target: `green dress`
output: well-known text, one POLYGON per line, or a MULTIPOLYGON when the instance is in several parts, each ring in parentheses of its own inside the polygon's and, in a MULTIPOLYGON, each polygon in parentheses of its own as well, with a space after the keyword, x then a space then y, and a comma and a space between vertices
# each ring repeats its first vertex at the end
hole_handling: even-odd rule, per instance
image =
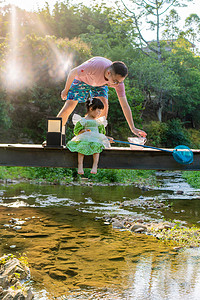
POLYGON ((104 117, 100 117, 102 118, 92 120, 88 120, 76 114, 75 113, 72 119, 72 120, 74 124, 75 125, 74 130, 75 137, 70 141, 66 145, 69 150, 73 152, 78 152, 85 155, 93 155, 94 153, 98 153, 102 152, 102 150, 106 148, 110 148, 110 143, 108 139, 105 135, 105 128, 107 125, 107 121, 104 117), (87 131, 81 134, 79 134, 79 132, 84 129, 88 129, 91 131, 87 131))

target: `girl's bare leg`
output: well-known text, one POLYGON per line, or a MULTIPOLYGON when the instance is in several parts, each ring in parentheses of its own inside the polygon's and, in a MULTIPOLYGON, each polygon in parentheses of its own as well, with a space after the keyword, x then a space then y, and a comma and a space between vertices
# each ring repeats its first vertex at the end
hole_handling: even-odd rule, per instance
POLYGON ((97 169, 99 160, 99 153, 95 153, 94 155, 93 153, 93 165, 90 173, 92 174, 96 174, 97 173, 97 169))
POLYGON ((83 175, 84 174, 83 165, 84 155, 80 153, 78 153, 78 174, 83 175))

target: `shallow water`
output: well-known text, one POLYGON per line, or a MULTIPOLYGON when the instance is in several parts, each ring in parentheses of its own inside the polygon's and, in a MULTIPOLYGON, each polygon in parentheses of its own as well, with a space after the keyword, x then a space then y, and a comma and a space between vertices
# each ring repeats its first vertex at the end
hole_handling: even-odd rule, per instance
POLYGON ((159 188, 144 191, 133 186, 79 186, 47 186, 27 184, 12 184, 0 186, 0 254, 7 253, 27 253, 32 279, 30 283, 36 294, 36 299, 113 299, 121 300, 128 299, 147 300, 199 299, 200 285, 200 248, 176 251, 171 247, 150 236, 112 229, 111 225, 105 225, 101 217, 106 214, 131 216, 133 218, 151 221, 167 219, 174 219, 185 221, 188 225, 193 224, 198 225, 200 220, 200 190, 194 190, 183 181, 179 173, 158 172, 157 177, 160 184, 159 188), (18 218, 25 222, 20 225, 21 229, 14 230, 13 227, 8 227, 12 218, 18 218), (132 206, 121 206, 123 202, 137 199, 137 205, 132 206), (144 204, 153 202, 164 204, 163 208, 144 204))

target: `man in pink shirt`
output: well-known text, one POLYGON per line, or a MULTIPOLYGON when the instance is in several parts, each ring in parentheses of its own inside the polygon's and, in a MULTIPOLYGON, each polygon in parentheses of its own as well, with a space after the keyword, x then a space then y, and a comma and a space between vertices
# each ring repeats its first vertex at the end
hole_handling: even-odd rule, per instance
POLYGON ((128 70, 125 64, 119 61, 113 62, 105 58, 101 57, 94 57, 75 68, 71 70, 66 81, 65 88, 61 93, 61 97, 63 100, 67 100, 59 113, 57 117, 62 117, 63 125, 65 125, 67 121, 69 116, 73 111, 78 103, 86 101, 89 94, 92 97, 98 97, 104 104, 104 109, 101 116, 105 116, 107 119, 108 109, 108 86, 115 88, 121 106, 125 117, 127 121, 131 131, 136 135, 145 137, 146 133, 139 129, 135 128, 130 107, 127 101, 124 84, 123 82, 128 74, 128 70))

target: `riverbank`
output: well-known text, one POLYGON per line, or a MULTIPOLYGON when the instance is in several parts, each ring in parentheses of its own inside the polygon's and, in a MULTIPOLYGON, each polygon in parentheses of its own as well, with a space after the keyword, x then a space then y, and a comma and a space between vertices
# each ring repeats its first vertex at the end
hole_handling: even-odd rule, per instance
POLYGON ((200 247, 200 228, 195 226, 189 227, 184 225, 184 222, 176 221, 156 221, 152 222, 146 221, 142 219, 134 219, 130 217, 124 216, 117 216, 113 217, 108 215, 102 218, 105 225, 111 225, 113 229, 118 230, 127 230, 133 233, 138 234, 143 234, 150 235, 165 243, 168 246, 172 247, 175 251, 179 250, 183 248, 193 248, 200 247))
MULTIPOLYGON (((7 183, 24 182, 28 181, 37 184, 71 185, 116 185, 129 185, 133 184, 138 185, 145 188, 147 186, 149 187, 158 185, 156 177, 156 170, 121 170, 99 169, 97 175, 90 174, 90 169, 85 169, 85 174, 82 176, 78 175, 77 169, 54 168, 28 167, 0 167, 0 183, 7 183)), ((186 181, 190 185, 195 188, 200 188, 200 172, 196 171, 181 171, 182 176, 186 181)))
POLYGON ((90 169, 85 169, 85 173, 84 176, 80 176, 77 172, 77 169, 54 168, 16 167, 0 167, 0 178, 1 182, 30 181, 34 183, 44 184, 77 185, 86 183, 87 184, 124 184, 126 185, 139 183, 144 186, 147 185, 155 185, 156 181, 155 170, 119 170, 103 169, 99 169, 97 174, 90 174, 90 169))

